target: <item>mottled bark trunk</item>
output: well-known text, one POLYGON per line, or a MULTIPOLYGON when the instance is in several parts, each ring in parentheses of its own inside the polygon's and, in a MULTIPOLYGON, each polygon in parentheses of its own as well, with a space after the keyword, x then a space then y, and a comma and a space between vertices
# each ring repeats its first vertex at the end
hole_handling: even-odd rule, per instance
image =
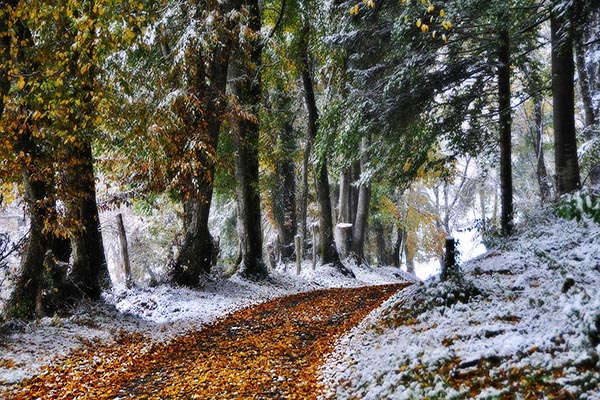
POLYGON ((577 152, 577 147, 574 112, 574 69, 572 36, 569 28, 568 15, 565 11, 558 12, 554 8, 551 13, 552 68, 552 85, 554 130, 555 142, 556 190, 558 195, 573 192, 581 187, 579 166, 577 152))
POLYGON ((261 47, 258 42, 258 38, 261 28, 261 18, 258 0, 248 0, 243 3, 247 6, 250 19, 248 25, 251 33, 258 37, 248 44, 249 48, 239 50, 230 64, 230 77, 232 94, 236 96, 240 106, 251 113, 251 117, 239 115, 233 123, 236 150, 235 175, 237 183, 238 229, 241 254, 240 271, 242 275, 255 279, 261 279, 267 276, 267 269, 262 256, 262 239, 261 216, 259 185, 259 164, 258 160, 259 130, 258 118, 261 101, 261 47))
POLYGON ((511 235, 513 228, 513 196, 512 173, 512 161, 511 156, 512 152, 511 133, 511 108, 510 101, 511 97, 510 80, 510 47, 508 27, 508 16, 506 13, 501 20, 506 24, 499 35, 498 64, 497 78, 498 80, 498 95, 500 150, 500 165, 501 199, 502 204, 501 215, 501 227, 503 235, 511 235))

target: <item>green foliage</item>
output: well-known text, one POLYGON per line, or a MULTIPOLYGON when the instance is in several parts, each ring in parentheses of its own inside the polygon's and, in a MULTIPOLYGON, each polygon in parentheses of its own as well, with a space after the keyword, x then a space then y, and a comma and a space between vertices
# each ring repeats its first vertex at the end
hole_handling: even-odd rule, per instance
POLYGON ((600 137, 596 136, 595 138, 589 141, 582 146, 580 150, 581 155, 580 160, 580 164, 581 174, 584 179, 584 185, 590 176, 596 176, 600 175, 600 137))
POLYGON ((585 189, 569 194, 563 195, 556 207, 557 214, 561 217, 567 219, 575 219, 580 222, 584 217, 588 217, 596 223, 600 224, 600 194, 585 189))

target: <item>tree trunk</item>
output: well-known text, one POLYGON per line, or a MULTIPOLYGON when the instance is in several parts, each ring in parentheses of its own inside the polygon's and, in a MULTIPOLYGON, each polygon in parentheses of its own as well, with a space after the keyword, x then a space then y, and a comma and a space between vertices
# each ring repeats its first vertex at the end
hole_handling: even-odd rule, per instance
POLYGON ((393 247, 393 265, 400 268, 402 262, 402 258, 403 250, 405 243, 406 232, 398 226, 397 229, 397 233, 396 240, 393 247))
POLYGON ((407 272, 413 274, 415 273, 414 254, 410 250, 407 241, 405 241, 404 246, 404 251, 405 255, 407 272))
MULTIPOLYGON (((171 280, 179 285, 194 286, 198 285, 201 275, 210 273, 211 267, 215 264, 219 250, 209 230, 208 223, 213 194, 213 189, 215 174, 215 160, 208 155, 216 153, 219 142, 219 136, 225 111, 228 66, 232 49, 232 26, 223 26, 219 32, 221 45, 210 51, 197 48, 197 52, 209 52, 194 54, 200 59, 190 63, 196 67, 190 74, 191 90, 196 98, 201 99, 200 104, 201 109, 190 115, 181 117, 191 119, 189 124, 192 128, 194 136, 202 138, 204 151, 200 150, 195 155, 197 164, 203 166, 202 173, 189 178, 181 193, 184 200, 184 214, 183 218, 184 238, 177 258, 170 271, 171 280)), ((221 7, 221 13, 227 13, 236 5, 231 1, 226 1, 214 7, 221 7)))
POLYGON ((128 290, 133 286, 131 271, 131 267, 128 248, 127 237, 124 225, 122 214, 118 213, 116 217, 117 226, 119 243, 121 257, 122 267, 124 273, 125 279, 125 285, 128 290))
MULTIPOLYGON (((365 262, 364 247, 370 202, 371 190, 369 182, 360 183, 357 205, 352 234, 352 245, 351 250, 355 258, 360 262, 365 262)), ((361 141, 360 155, 360 165, 361 173, 366 171, 366 153, 368 142, 367 138, 363 137, 361 141)))
POLYGON ((351 174, 349 168, 341 173, 340 180, 340 187, 338 201, 338 224, 336 227, 336 233, 338 236, 338 249, 341 257, 348 257, 351 248, 352 238, 352 228, 348 228, 352 226, 352 221, 350 209, 350 195, 351 189, 350 184, 351 174))
POLYGON ((556 0, 553 4, 554 8, 551 12, 552 71, 553 119, 554 123, 556 180, 556 187, 557 195, 573 192, 581 187, 579 166, 577 154, 577 148, 574 111, 574 67, 572 45, 572 37, 569 27, 567 11, 563 10, 559 13, 556 7, 558 3, 556 0))
POLYGON ((96 198, 95 178, 94 174, 92 150, 90 142, 83 142, 75 145, 71 154, 74 165, 67 166, 67 176, 71 198, 68 202, 69 215, 78 226, 71 234, 71 241, 73 261, 68 278, 72 288, 71 294, 77 297, 84 296, 94 299, 98 299, 103 289, 109 287, 109 277, 100 228, 100 224, 96 198))
POLYGON ((276 161, 275 179, 273 191, 273 207, 275 219, 278 229, 279 240, 281 244, 281 258, 283 262, 288 262, 292 261, 294 252, 294 242, 297 231, 296 208, 296 193, 295 166, 292 158, 295 148, 295 140, 293 127, 291 123, 287 123, 280 135, 278 142, 282 154, 281 158, 276 161))
POLYGON ((308 177, 309 173, 309 163, 312 144, 312 139, 310 136, 310 132, 307 131, 305 147, 303 155, 302 174, 301 179, 302 183, 302 187, 300 203, 300 222, 299 226, 300 234, 305 246, 308 237, 307 218, 309 185, 309 181, 308 177))
POLYGON ((550 199, 551 193, 550 194, 551 186, 546 167, 543 146, 543 135, 544 129, 543 120, 542 97, 538 94, 533 94, 534 110, 534 123, 532 135, 532 141, 534 148, 534 152, 536 159, 536 175, 540 192, 540 196, 542 204, 546 203, 550 199))
POLYGON ((30 173, 24 171, 23 180, 25 188, 25 199, 29 205, 30 227, 29 235, 21 261, 20 271, 12 293, 6 308, 8 317, 28 319, 44 316, 39 304, 39 295, 43 288, 43 277, 44 267, 43 262, 47 248, 47 242, 43 233, 45 212, 42 203, 46 193, 42 182, 32 180, 30 173))
MULTIPOLYGON (((267 269, 262 257, 262 239, 261 216, 259 185, 259 164, 258 159, 259 131, 258 116, 261 103, 261 48, 256 37, 249 45, 250 49, 239 48, 236 57, 230 64, 231 91, 233 95, 237 97, 240 107, 250 112, 251 116, 239 115, 233 123, 236 150, 235 173, 237 184, 238 226, 241 254, 240 271, 242 275, 254 279, 264 279, 267 275, 267 269)), ((243 3, 247 6, 249 14, 249 29, 252 34, 259 36, 261 28, 261 18, 258 0, 248 0, 243 3)))
POLYGON ((595 124, 596 118, 593 105, 592 94, 590 88, 590 83, 585 61, 585 52, 584 35, 580 33, 577 37, 575 49, 576 60, 576 64, 579 86, 582 101, 583 105, 585 130, 587 139, 591 139, 591 132, 587 129, 595 124))
POLYGON ((505 14, 501 20, 505 24, 500 33, 499 38, 498 61, 499 64, 497 73, 498 85, 499 130, 500 135, 500 165, 501 199, 502 204, 501 215, 501 228, 503 235, 507 236, 511 234, 513 229, 513 195, 512 172, 512 162, 511 155, 512 151, 511 136, 511 106, 510 102, 511 98, 510 77, 510 47, 508 27, 508 14, 505 14))
MULTIPOLYGON (((323 158, 322 160, 317 160, 316 169, 316 175, 317 197, 319 205, 320 217, 320 251, 322 264, 332 264, 341 272, 346 275, 354 276, 354 273, 342 264, 336 248, 333 233, 333 226, 331 200, 330 196, 327 159, 323 158)), ((303 83, 305 104, 308 111, 308 130, 310 137, 313 142, 316 140, 318 129, 318 120, 319 116, 314 93, 313 80, 310 71, 310 67, 308 59, 307 49, 304 47, 304 53, 301 57, 302 67, 302 79, 303 83)))

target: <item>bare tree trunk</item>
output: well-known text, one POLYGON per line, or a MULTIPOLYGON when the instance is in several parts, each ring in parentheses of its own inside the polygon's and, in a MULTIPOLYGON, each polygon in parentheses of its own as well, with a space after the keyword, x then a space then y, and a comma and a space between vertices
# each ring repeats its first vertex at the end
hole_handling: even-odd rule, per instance
POLYGON ((45 316, 39 302, 39 297, 44 286, 42 277, 44 270, 43 262, 47 249, 47 241, 43 233, 45 213, 42 204, 43 200, 46 195, 43 184, 38 181, 33 181, 28 173, 24 173, 23 181, 26 193, 26 200, 29 204, 30 230, 25 249, 21 261, 20 271, 10 298, 6 307, 8 317, 28 319, 45 316))
POLYGON ((413 274, 415 273, 414 254, 412 254, 407 244, 407 240, 404 243, 404 250, 406 262, 407 272, 413 274))
POLYGON ((511 115, 511 106, 510 102, 511 98, 510 79, 510 45, 508 28, 509 24, 509 18, 507 10, 500 21, 505 24, 500 33, 499 39, 498 60, 499 65, 497 74, 498 82, 498 95, 500 146, 500 169, 501 191, 502 206, 501 213, 501 227, 503 235, 507 236, 511 234, 513 229, 513 195, 512 172, 511 115))
MULTIPOLYGON (((590 127, 595 124, 596 118, 593 105, 592 94, 590 88, 590 83, 585 61, 585 52, 584 35, 579 33, 576 38, 575 52, 576 58, 576 65, 580 92, 583 105, 585 129, 586 128, 590 127)), ((587 135, 587 139, 591 139, 590 134, 586 129, 587 135)))
POLYGON ((541 202, 546 203, 551 198, 551 184, 547 172, 545 161, 543 146, 543 134, 544 130, 543 121, 542 98, 539 94, 533 95, 534 107, 534 125, 532 135, 532 142, 534 146, 534 151, 536 159, 536 175, 540 191, 541 202))
POLYGON ((122 265, 123 270, 125 278, 125 284, 128 289, 132 287, 132 281, 131 268, 128 248, 127 237, 123 221, 122 213, 118 213, 116 217, 117 226, 121 257, 122 265))
POLYGON ((574 70, 572 38, 568 20, 568 10, 558 10, 558 2, 554 0, 551 16, 552 64, 552 86, 555 141, 555 160, 557 180, 556 189, 558 195, 573 192, 581 187, 574 116, 574 70))
POLYGON ((281 246, 281 257, 284 262, 292 261, 294 250, 294 239, 297 232, 296 205, 296 193, 295 166, 292 158, 295 147, 295 142, 293 126, 289 122, 280 134, 277 145, 281 149, 282 157, 276 161, 276 168, 272 193, 274 215, 278 230, 278 235, 281 246))
POLYGON ((91 145, 88 141, 76 145, 71 154, 75 165, 68 165, 67 172, 71 199, 68 203, 69 214, 81 227, 71 232, 71 241, 73 261, 68 278, 72 287, 71 294, 75 296, 84 296, 94 299, 98 299, 103 289, 107 288, 110 284, 100 227, 99 215, 96 200, 96 193, 92 151, 91 145))
MULTIPOLYGON (((235 173, 237 184, 238 226, 241 254, 240 271, 242 275, 254 279, 264 279, 268 274, 267 269, 262 257, 262 238, 261 215, 259 185, 259 164, 258 160, 259 130, 258 118, 261 101, 261 56, 262 50, 257 38, 248 43, 249 49, 240 48, 235 58, 230 65, 231 91, 238 99, 240 107, 247 109, 253 117, 239 115, 234 122, 233 126, 237 155, 235 165, 235 173)), ((246 0, 244 4, 248 10, 250 19, 248 27, 253 34, 259 35, 261 28, 261 18, 258 0, 246 0)))
POLYGON ((350 170, 346 170, 341 173, 340 180, 340 186, 338 202, 338 225, 336 228, 336 232, 338 236, 338 244, 340 256, 344 258, 347 257, 350 251, 352 240, 352 229, 347 228, 352 224, 352 219, 350 213, 350 196, 351 190, 350 183, 350 170))
POLYGON ((399 227, 397 227, 396 239, 393 246, 392 257, 393 255, 393 265, 400 268, 402 261, 403 249, 404 249, 406 233, 404 230, 399 227))
MULTIPOLYGON (((355 277, 353 272, 347 268, 342 264, 336 248, 333 233, 333 225, 331 201, 329 187, 327 159, 317 160, 316 173, 317 195, 320 211, 320 226, 321 264, 333 264, 341 273, 355 277)), ((313 142, 316 140, 318 129, 318 111, 314 91, 312 75, 311 75, 307 49, 304 47, 304 53, 301 57, 302 67, 302 77, 304 92, 305 103, 308 111, 308 131, 313 142)))
MULTIPOLYGON (((352 245, 351 250, 355 258, 360 262, 365 262, 364 247, 370 202, 371 190, 369 182, 360 183, 358 200, 357 205, 352 234, 352 245)), ((360 165, 361 173, 366 171, 366 154, 368 143, 368 138, 363 137, 361 141, 360 154, 360 165)))
POLYGON ((303 158, 302 174, 301 179, 302 183, 302 187, 300 203, 300 225, 299 223, 300 234, 304 243, 306 243, 308 237, 307 220, 309 181, 308 177, 309 173, 309 163, 312 144, 312 139, 310 136, 310 132, 307 131, 305 147, 303 158))

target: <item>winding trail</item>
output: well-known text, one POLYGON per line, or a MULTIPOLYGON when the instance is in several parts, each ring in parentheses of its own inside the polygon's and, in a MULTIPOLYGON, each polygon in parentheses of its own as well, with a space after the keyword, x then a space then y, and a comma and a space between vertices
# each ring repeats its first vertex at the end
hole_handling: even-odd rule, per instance
POLYGON ((325 355, 332 350, 337 338, 357 324, 372 310, 407 284, 396 284, 348 289, 330 289, 299 294, 277 299, 236 312, 201 329, 177 338, 167 344, 148 344, 144 337, 132 334, 124 334, 112 345, 100 345, 91 343, 32 379, 26 381, 19 387, 0 395, 12 399, 136 398, 147 399, 315 399, 320 392, 317 371, 325 355))

